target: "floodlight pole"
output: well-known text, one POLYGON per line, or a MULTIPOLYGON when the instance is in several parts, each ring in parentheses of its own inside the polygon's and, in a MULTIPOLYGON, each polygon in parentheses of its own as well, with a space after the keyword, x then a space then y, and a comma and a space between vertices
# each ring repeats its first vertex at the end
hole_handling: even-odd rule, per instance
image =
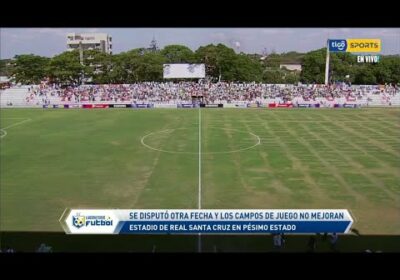
MULTIPOLYGON (((80 41, 79 43, 79 47, 80 63, 83 67, 84 65, 83 50, 82 41, 80 41)), ((81 77, 81 84, 84 84, 84 76, 82 72, 81 77)))
POLYGON ((80 59, 80 63, 83 67, 84 64, 83 59, 83 52, 82 41, 80 41, 79 44, 79 49, 80 59))
POLYGON ((326 59, 325 76, 325 85, 328 85, 329 81, 329 64, 330 60, 329 43, 329 38, 327 41, 327 46, 326 59))

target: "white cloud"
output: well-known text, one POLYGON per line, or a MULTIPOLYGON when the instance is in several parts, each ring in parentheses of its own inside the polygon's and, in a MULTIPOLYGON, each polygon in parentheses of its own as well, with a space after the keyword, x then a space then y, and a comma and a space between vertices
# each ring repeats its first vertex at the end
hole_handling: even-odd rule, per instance
POLYGON ((263 29, 262 28, 261 33, 268 35, 287 35, 292 34, 296 32, 296 29, 290 28, 273 28, 269 29, 263 29))
POLYGON ((45 34, 52 35, 56 36, 65 37, 67 33, 71 32, 70 29, 58 28, 39 28, 41 29, 36 29, 39 34, 45 34))
POLYGON ((386 28, 388 29, 376 30, 375 34, 378 36, 381 35, 381 36, 390 37, 400 38, 400 29, 390 28, 386 28))
POLYGON ((84 33, 112 33, 115 44, 115 53, 139 47, 148 46, 154 34, 160 46, 167 44, 181 44, 189 46, 194 50, 201 46, 221 43, 244 52, 261 52, 265 47, 270 51, 274 48, 277 52, 286 51, 306 51, 323 47, 327 38, 381 38, 383 43, 385 53, 400 53, 400 28, 394 28, 192 28, 128 28, 124 29, 94 28, 1 28, 1 56, 10 57, 22 53, 33 53, 43 55, 48 55, 65 51, 66 34, 71 32, 84 33))
POLYGON ((33 32, 37 32, 40 34, 52 35, 60 37, 64 37, 68 34, 66 33, 74 33, 72 32, 81 33, 97 33, 101 32, 101 29, 99 28, 81 28, 77 29, 71 28, 42 28, 38 29, 32 29, 33 32))
POLYGON ((90 33, 97 33, 101 32, 99 28, 91 28, 86 30, 85 31, 85 32, 90 33))
POLYGON ((351 29, 349 28, 340 28, 339 31, 343 33, 350 33, 351 31, 351 29))
POLYGON ((211 39, 215 40, 224 41, 227 39, 227 35, 225 33, 221 32, 217 32, 215 33, 211 33, 210 35, 211 39))
POLYGON ((11 33, 4 33, 2 32, 1 36, 1 40, 5 41, 6 42, 21 42, 34 39, 36 37, 32 34, 27 34, 11 33))

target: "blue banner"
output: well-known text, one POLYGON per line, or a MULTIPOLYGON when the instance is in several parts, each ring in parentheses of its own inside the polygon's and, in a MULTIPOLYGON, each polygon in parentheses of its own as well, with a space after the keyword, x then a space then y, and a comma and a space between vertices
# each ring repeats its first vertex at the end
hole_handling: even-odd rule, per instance
POLYGON ((307 108, 311 107, 311 104, 298 104, 298 107, 301 108, 307 108))
POLYGON ((213 234, 259 234, 282 233, 304 234, 311 233, 349 233, 353 220, 348 210, 344 209, 226 209, 219 210, 213 209, 125 209, 74 209, 69 212, 64 213, 62 225, 67 233, 78 234, 194 234, 202 233, 213 234))
POLYGON ((194 105, 192 104, 178 104, 178 108, 194 108, 194 105))
POLYGON ((346 108, 357 108, 357 104, 343 104, 343 107, 346 108))
POLYGON ((109 107, 112 108, 126 108, 127 106, 127 104, 110 104, 109 107))
POLYGON ((328 40, 329 50, 331 52, 346 52, 347 46, 347 40, 345 39, 330 39, 328 40))
POLYGON ((152 108, 155 106, 152 104, 132 104, 132 108, 152 108))
POLYGON ((229 234, 233 233, 238 234, 261 233, 344 233, 346 229, 349 225, 351 221, 126 221, 118 224, 117 229, 117 233, 119 229, 119 234, 135 234, 158 233, 171 234, 175 233, 179 234, 186 233, 190 234, 201 233, 225 233, 229 234))

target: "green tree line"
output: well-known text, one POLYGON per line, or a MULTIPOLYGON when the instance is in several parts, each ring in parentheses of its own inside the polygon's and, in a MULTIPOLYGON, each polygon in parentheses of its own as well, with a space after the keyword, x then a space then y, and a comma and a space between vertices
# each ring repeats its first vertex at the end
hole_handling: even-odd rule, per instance
MULTIPOLYGON (((0 60, 0 74, 12 77, 17 83, 30 84, 36 84, 45 78, 49 78, 54 82, 62 84, 78 84, 84 80, 93 83, 132 83, 146 81, 163 81, 163 63, 204 63, 206 67, 206 76, 214 80, 246 82, 283 83, 324 83, 326 49, 320 49, 303 54, 295 52, 279 54, 274 53, 263 57, 257 54, 236 53, 233 49, 221 44, 215 45, 211 44, 206 46, 201 46, 195 52, 183 45, 169 45, 160 50, 154 50, 143 48, 139 48, 113 55, 106 54, 95 50, 84 50, 83 66, 80 62, 79 50, 67 51, 50 58, 30 54, 18 55, 11 60, 0 60), (302 72, 293 72, 279 66, 283 63, 302 63, 302 72)), ((374 64, 365 63, 363 64, 357 63, 355 55, 347 53, 331 53, 330 76, 331 82, 340 81, 350 82, 356 84, 373 84, 396 83, 400 82, 400 56, 381 56, 381 62, 374 64)))

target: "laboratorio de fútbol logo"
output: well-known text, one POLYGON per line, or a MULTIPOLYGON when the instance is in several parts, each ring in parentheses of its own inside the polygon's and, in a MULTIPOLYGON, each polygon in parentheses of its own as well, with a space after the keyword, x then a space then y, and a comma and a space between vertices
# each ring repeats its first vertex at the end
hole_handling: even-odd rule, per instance
POLYGON ((98 227, 113 226, 113 221, 111 217, 110 216, 92 215, 81 215, 81 213, 77 213, 77 214, 72 216, 72 224, 74 227, 79 229, 83 227, 98 227))

